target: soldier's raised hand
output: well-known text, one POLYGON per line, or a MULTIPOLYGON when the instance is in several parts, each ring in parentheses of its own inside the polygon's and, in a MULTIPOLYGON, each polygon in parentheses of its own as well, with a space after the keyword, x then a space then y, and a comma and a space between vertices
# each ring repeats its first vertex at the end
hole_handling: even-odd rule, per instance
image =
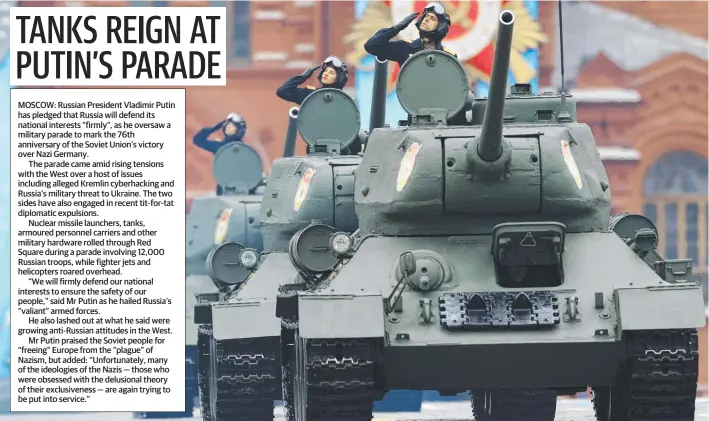
POLYGON ((310 68, 305 70, 302 74, 303 77, 308 78, 318 69, 320 68, 320 65, 316 66, 314 66, 310 68))
POLYGON ((420 12, 415 12, 405 18, 395 25, 394 24, 394 28, 400 31, 404 29, 415 20, 419 13, 420 12))

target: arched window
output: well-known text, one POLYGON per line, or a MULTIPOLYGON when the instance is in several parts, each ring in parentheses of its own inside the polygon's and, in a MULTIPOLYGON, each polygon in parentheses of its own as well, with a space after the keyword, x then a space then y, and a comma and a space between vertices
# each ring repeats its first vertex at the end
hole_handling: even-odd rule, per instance
POLYGON ((657 225, 659 237, 659 251, 666 259, 685 258, 692 258, 695 272, 707 272, 707 218, 708 164, 706 159, 693 152, 678 150, 666 154, 658 159, 650 168, 645 177, 644 184, 644 214, 657 225))

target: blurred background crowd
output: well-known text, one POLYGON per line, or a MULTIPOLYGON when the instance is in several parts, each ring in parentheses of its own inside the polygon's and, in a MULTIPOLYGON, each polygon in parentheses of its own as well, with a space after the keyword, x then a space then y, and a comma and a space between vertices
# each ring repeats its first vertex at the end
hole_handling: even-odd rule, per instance
MULTIPOLYGON (((694 259, 694 274, 704 283, 706 300, 708 241, 708 71, 707 66, 708 26, 706 1, 625 1, 564 1, 564 59, 567 92, 576 97, 579 119, 591 127, 611 182, 613 213, 628 212, 642 213, 654 221, 660 233, 659 251, 667 258, 688 257, 694 259)), ((226 6, 227 30, 228 86, 187 88, 186 130, 188 210, 190 197, 213 193, 212 154, 194 147, 191 139, 198 130, 215 124, 234 111, 243 117, 248 125, 245 141, 256 148, 269 172, 270 162, 282 153, 290 104, 276 97, 275 91, 284 81, 334 54, 345 60, 351 72, 346 91, 358 102, 362 115, 362 128, 368 129, 374 59, 364 51, 363 44, 376 30, 390 26, 428 3, 424 1, 326 1, 298 0, 290 1, 21 1, 0 3, 0 128, 0 150, 9 151, 9 103, 8 42, 10 5, 33 6, 226 6)), ((484 25, 483 18, 497 15, 503 7, 515 11, 514 50, 510 68, 510 83, 531 83, 535 92, 561 90, 557 3, 545 1, 474 0, 470 1, 442 1, 452 19, 453 25, 444 45, 454 50, 465 64, 477 96, 485 96, 492 62, 496 25, 484 25)), ((9 153, 0 153, 0 377, 8 376, 9 350, 9 153)), ((393 90, 398 66, 390 64, 387 123, 394 125, 404 117, 393 90)), ((706 387, 706 348, 702 348, 702 384, 706 387)), ((303 154, 306 146, 299 139, 295 154, 303 154)), ((702 346, 708 342, 703 330, 702 346)))

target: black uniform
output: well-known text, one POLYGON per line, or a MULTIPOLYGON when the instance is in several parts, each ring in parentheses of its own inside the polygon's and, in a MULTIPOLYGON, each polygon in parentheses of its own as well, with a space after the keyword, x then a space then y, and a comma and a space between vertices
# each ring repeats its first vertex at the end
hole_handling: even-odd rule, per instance
MULTIPOLYGON (((216 155, 216 154, 223 146, 233 142, 243 142, 244 130, 238 130, 236 134, 231 136, 225 136, 222 141, 209 140, 208 137, 213 133, 223 127, 226 121, 222 121, 214 126, 203 128, 194 135, 193 140, 194 145, 204 150, 216 155)), ((216 194, 218 196, 222 195, 224 189, 219 185, 217 185, 216 194)))
POLYGON ((238 134, 231 136, 226 136, 223 141, 219 141, 209 140, 208 137, 223 126, 224 122, 221 122, 211 127, 204 128, 197 132, 193 138, 193 143, 198 147, 206 151, 216 154, 221 147, 226 144, 229 143, 243 140, 243 135, 238 134))
POLYGON ((301 74, 290 78, 277 90, 277 96, 281 99, 301 105, 306 98, 317 89, 313 86, 307 86, 304 88, 297 87, 309 78, 301 74))
MULTIPOLYGON (((381 60, 390 60, 398 63, 401 67, 409 57, 414 54, 425 49, 420 38, 412 41, 408 40, 398 40, 390 41, 401 31, 394 27, 379 30, 364 44, 364 48, 368 53, 377 57, 381 60)), ((457 58, 457 54, 451 50, 445 47, 438 41, 436 49, 448 52, 457 58)))

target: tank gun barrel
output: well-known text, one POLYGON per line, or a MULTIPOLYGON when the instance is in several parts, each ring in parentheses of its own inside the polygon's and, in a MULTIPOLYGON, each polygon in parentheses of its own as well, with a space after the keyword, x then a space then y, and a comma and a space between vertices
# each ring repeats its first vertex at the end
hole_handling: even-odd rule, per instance
POLYGON ((295 146, 297 135, 297 119, 299 111, 299 107, 292 107, 289 111, 289 124, 288 124, 284 147, 283 157, 290 157, 294 156, 295 150, 295 146))
POLYGON ((503 10, 499 18, 499 26, 494 54, 494 58, 489 90, 477 152, 480 158, 487 162, 496 161, 502 154, 502 133, 504 113, 504 106, 507 88, 508 75, 512 46, 513 25, 515 18, 514 14, 508 10, 503 10))
POLYGON ((374 80, 372 94, 372 98, 369 133, 371 133, 374 129, 383 127, 384 125, 386 113, 386 102, 387 74, 388 64, 387 60, 381 61, 375 55, 375 63, 374 80))

